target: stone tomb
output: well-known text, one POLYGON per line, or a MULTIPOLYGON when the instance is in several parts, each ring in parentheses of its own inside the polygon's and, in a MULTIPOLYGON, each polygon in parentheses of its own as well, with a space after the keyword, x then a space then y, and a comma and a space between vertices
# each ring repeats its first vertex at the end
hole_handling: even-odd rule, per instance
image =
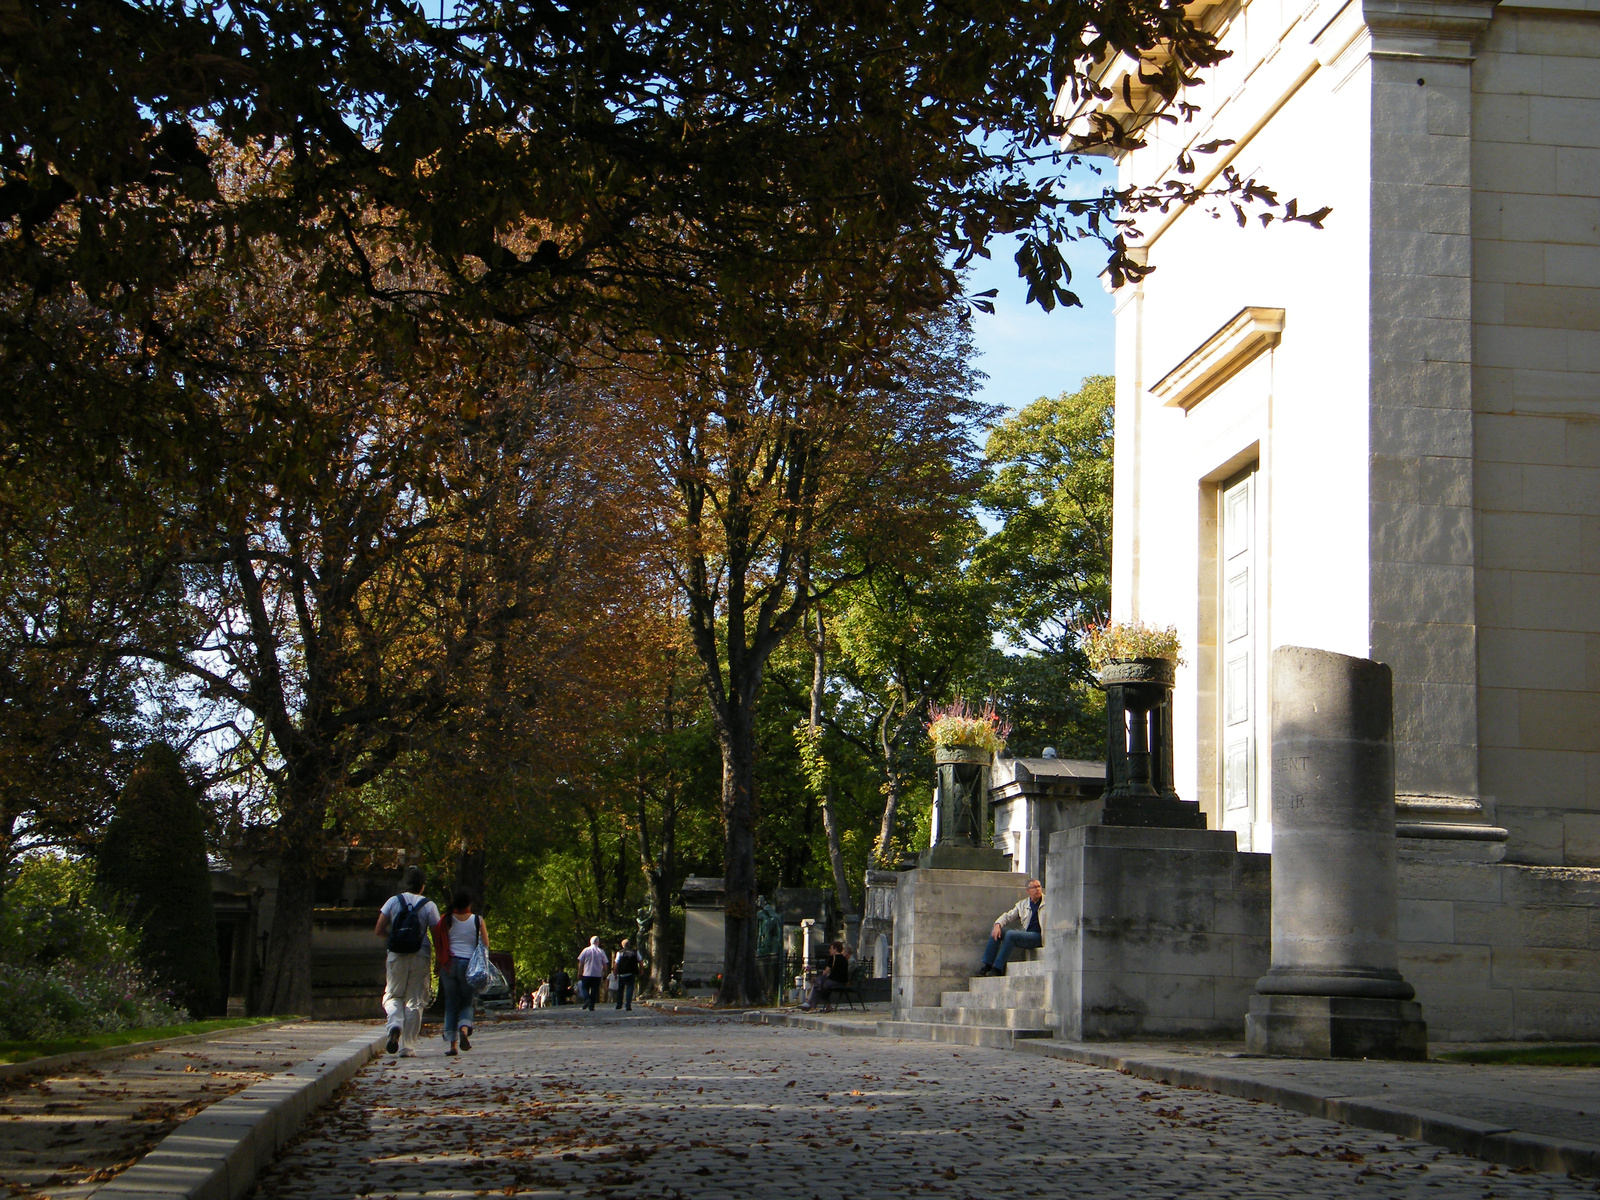
POLYGON ((1048 751, 1044 757, 998 757, 994 764, 989 801, 994 823, 993 845, 1010 858, 1010 869, 1049 884, 1047 859, 1051 836, 1058 831, 1084 824, 1098 823, 1103 806, 1099 802, 1105 787, 1105 765, 1099 762, 1058 758, 1048 751))
POLYGON ((892 985, 892 1012, 895 1019, 908 1020, 911 1009, 938 1006, 945 991, 964 990, 978 970, 984 945, 996 916, 1017 903, 1026 893, 1027 875, 1015 872, 920 868, 900 873, 895 896, 892 985))

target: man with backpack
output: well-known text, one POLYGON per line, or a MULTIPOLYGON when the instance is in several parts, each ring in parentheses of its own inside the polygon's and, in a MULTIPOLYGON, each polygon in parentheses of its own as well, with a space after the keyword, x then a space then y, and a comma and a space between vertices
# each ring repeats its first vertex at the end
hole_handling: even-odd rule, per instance
POLYGON ((641 959, 631 940, 625 939, 621 942, 621 948, 615 957, 613 968, 617 982, 616 989, 616 1009, 621 1010, 625 1008, 631 1012, 631 1003, 634 995, 641 959))
POLYGON ((387 939, 386 984, 383 1002, 389 1030, 386 1052, 404 1057, 415 1056, 424 1011, 428 1002, 433 957, 429 952, 429 932, 435 932, 441 917, 435 904, 422 895, 426 877, 420 867, 413 865, 404 870, 400 893, 385 902, 374 930, 376 936, 387 939))

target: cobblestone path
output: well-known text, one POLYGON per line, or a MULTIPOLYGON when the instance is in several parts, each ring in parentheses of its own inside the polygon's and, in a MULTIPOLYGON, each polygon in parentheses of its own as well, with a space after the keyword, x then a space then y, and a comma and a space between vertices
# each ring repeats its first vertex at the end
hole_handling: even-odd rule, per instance
POLYGON ((1593 1197, 1596 1184, 1553 1175, 1520 1174, 1432 1147, 1289 1113, 1274 1106, 1149 1084, 1099 1069, 1003 1052, 851 1038, 753 1026, 729 1019, 560 1011, 485 1027, 461 1059, 443 1059, 437 1042, 416 1059, 382 1060, 359 1075, 260 1180, 257 1200, 309 1200, 358 1195, 376 1200, 478 1196, 589 1196, 675 1200, 862 1200, 895 1195, 983 1199, 1032 1196, 1111 1197, 1593 1197))

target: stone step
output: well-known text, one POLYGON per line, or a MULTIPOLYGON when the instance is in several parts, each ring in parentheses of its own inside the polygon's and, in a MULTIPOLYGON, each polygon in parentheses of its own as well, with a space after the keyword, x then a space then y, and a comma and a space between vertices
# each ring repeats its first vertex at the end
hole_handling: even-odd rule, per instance
POLYGON ((986 997, 971 997, 963 993, 944 993, 939 1008, 947 1010, 954 1009, 966 1009, 978 1011, 1004 1011, 1012 1009, 1036 1009, 1043 1010, 1049 1007, 1044 996, 1023 996, 992 998, 986 997))
POLYGON ((944 994, 968 995, 989 997, 1032 996, 1043 1000, 1049 981, 1045 975, 1023 976, 1008 976, 977 978, 970 980, 968 989, 964 992, 952 992, 944 994))
POLYGON ((956 991, 941 992, 941 1006, 965 1006, 995 1008, 1024 1007, 1046 1007, 1048 999, 1048 981, 1040 979, 1035 986, 1017 986, 968 992, 956 991))
POLYGON ((955 1025, 933 1022, 889 1021, 877 1022, 878 1036, 905 1041, 932 1041, 966 1046, 1011 1049, 1017 1041, 1028 1039, 1045 1039, 1055 1036, 1049 1028, 1025 1029, 955 1025))
POLYGON ((1036 1008, 987 1008, 959 1006, 955 1007, 916 1007, 909 1010, 909 1020, 932 1024, 1015 1029, 1038 1029, 1051 1027, 1051 1017, 1047 1010, 1036 1008))

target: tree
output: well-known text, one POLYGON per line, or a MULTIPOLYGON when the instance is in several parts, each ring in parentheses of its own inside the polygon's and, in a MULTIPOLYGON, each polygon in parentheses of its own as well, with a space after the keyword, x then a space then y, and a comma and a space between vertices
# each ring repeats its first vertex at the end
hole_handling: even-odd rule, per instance
MULTIPOLYGON (((1123 229, 1129 213, 1193 201, 1197 189, 1180 178, 1155 190, 1082 199, 1056 183, 1072 163, 1056 149, 1058 92, 1111 96, 1093 80, 1097 65, 1125 54, 1141 61, 1140 81, 1167 105, 1220 55, 1215 36, 1170 2, 1122 6, 1099 0, 973 8, 903 0, 867 9, 764 1, 633 7, 581 2, 552 8, 511 0, 458 4, 447 22, 399 0, 240 0, 218 7, 162 2, 7 0, 0 12, 0 271, 30 298, 79 289, 87 301, 127 315, 152 343, 175 340, 159 298, 195 271, 196 246, 273 236, 322 259, 303 284, 333 300, 414 312, 442 307, 535 330, 553 353, 571 353, 601 337, 614 346, 666 345, 703 352, 731 344, 790 359, 797 373, 832 347, 814 344, 797 313, 834 309, 837 327, 868 342, 901 331, 957 294, 959 270, 997 234, 1021 233, 1018 267, 1040 304, 1076 303, 1061 247, 1079 236, 1103 241, 1116 278, 1140 276, 1123 229), (243 192, 229 189, 211 136, 236 149, 257 146, 282 160, 282 185, 243 192), (404 278, 382 271, 396 243, 428 271, 404 278)), ((142 386, 47 392, 0 412, 12 432, 69 456, 82 441, 135 436, 149 449, 203 443, 181 401, 142 386)), ((1103 116, 1072 147, 1137 146, 1143 111, 1123 121, 1103 116)), ((1271 202, 1269 192, 1226 169, 1207 188, 1244 201, 1271 202)), ((26 308, 0 334, 44 369, 51 360, 28 346, 26 308)))
POLYGON ((923 730, 930 704, 949 698, 977 673, 990 641, 994 588, 971 568, 970 558, 982 534, 972 516, 963 513, 934 539, 917 559, 904 566, 883 568, 848 589, 837 625, 841 648, 840 673, 848 689, 836 710, 834 729, 876 760, 884 802, 872 858, 877 865, 891 868, 899 861, 896 822, 908 770, 928 763, 923 730))
POLYGON ((996 657, 989 668, 995 692, 1013 698, 1009 708, 1017 744, 1048 741, 1081 754, 1103 753, 1103 703, 1079 640, 1083 627, 1108 620, 1110 603, 1113 378, 1092 375, 1075 392, 1038 400, 994 427, 985 452, 995 473, 981 501, 1001 518, 1003 525, 978 548, 978 564, 998 587, 1000 624, 1014 650, 996 657))
POLYGON ((280 880, 259 1005, 271 1013, 308 1012, 314 863, 321 838, 401 756, 477 728, 483 711, 557 711, 568 697, 581 714, 583 647, 599 642, 608 614, 625 615, 635 591, 616 582, 632 559, 616 516, 621 482, 601 466, 594 392, 567 382, 517 334, 500 328, 456 333, 410 322, 381 323, 320 303, 297 288, 304 259, 256 245, 247 259, 218 258, 214 272, 171 299, 192 329, 206 327, 206 353, 166 358, 210 428, 212 474, 189 485, 164 475, 168 569, 181 577, 169 620, 119 641, 116 651, 185 678, 233 742, 223 751, 268 781, 280 880))
POLYGON ((795 380, 754 356, 729 353, 712 368, 655 381, 647 402, 658 406, 656 519, 663 532, 664 567, 683 594, 721 752, 727 937, 719 1003, 745 1004, 759 996, 755 959, 756 705, 766 664, 777 646, 799 626, 809 608, 886 561, 908 554, 964 504, 978 484, 970 438, 986 412, 974 401, 969 336, 964 321, 947 313, 875 355, 846 358, 847 370, 836 376, 795 380))
POLYGON ((96 877, 101 890, 130 900, 132 923, 140 928, 140 960, 160 981, 173 990, 178 1002, 196 1018, 217 1012, 221 981, 205 834, 205 818, 176 751, 159 742, 146 749, 122 793, 98 851, 96 877))

